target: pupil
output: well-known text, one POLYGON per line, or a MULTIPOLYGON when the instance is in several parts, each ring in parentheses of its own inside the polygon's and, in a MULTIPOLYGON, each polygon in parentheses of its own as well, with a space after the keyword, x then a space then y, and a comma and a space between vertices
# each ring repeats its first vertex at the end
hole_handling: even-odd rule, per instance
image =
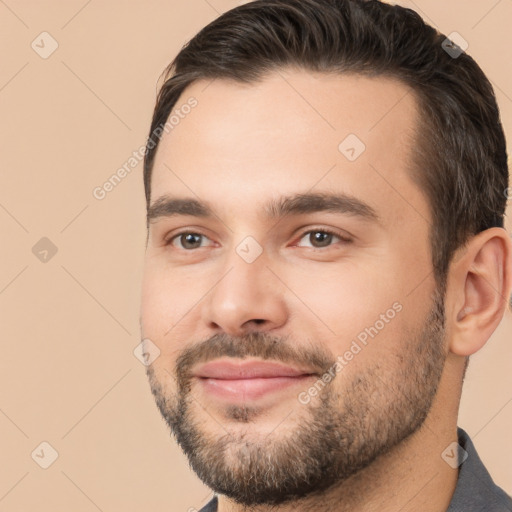
POLYGON ((329 245, 330 241, 331 241, 332 235, 328 233, 322 232, 317 232, 313 233, 314 237, 314 241, 313 245, 317 244, 319 242, 320 246, 324 246, 329 245))
POLYGON ((189 245, 195 246, 200 245, 200 235, 196 234, 185 234, 187 235, 183 235, 182 240, 183 246, 186 248, 191 246, 189 245), (183 244, 183 240, 185 241, 183 244))

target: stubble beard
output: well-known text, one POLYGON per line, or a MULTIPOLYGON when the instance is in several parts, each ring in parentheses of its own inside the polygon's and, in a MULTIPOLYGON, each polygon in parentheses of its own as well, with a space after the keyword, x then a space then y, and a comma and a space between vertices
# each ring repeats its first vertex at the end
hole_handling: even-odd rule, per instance
MULTIPOLYGON (((432 308, 420 329, 400 341, 401 352, 388 361, 376 361, 356 373, 352 372, 340 393, 334 384, 338 379, 323 388, 316 400, 304 405, 299 402, 291 406, 291 413, 270 432, 258 432, 257 422, 262 410, 255 404, 232 405, 223 409, 223 419, 214 419, 193 396, 189 368, 200 360, 223 356, 241 357, 254 356, 290 362, 312 360, 325 369, 333 366, 323 353, 301 352, 300 356, 265 333, 255 333, 236 339, 223 335, 217 335, 179 357, 176 366, 176 393, 166 393, 152 366, 146 367, 149 383, 159 410, 199 478, 211 489, 247 507, 258 505, 278 505, 322 494, 345 481, 408 438, 420 428, 427 416, 436 394, 446 358, 444 347, 444 304, 442 292, 436 291, 432 308), (234 421, 236 428, 230 429, 234 421)), ((379 343, 378 337, 372 343, 379 343)))

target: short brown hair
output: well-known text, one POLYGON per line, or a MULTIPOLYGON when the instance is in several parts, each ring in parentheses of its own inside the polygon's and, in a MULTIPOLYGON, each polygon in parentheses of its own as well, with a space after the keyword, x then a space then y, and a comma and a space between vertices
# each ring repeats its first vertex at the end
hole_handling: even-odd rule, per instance
POLYGON ((201 79, 230 79, 243 83, 255 83, 274 70, 289 67, 318 72, 356 73, 369 76, 388 76, 399 80, 415 92, 420 114, 416 143, 412 150, 411 177, 426 195, 431 213, 430 242, 435 279, 444 288, 449 264, 455 251, 473 235, 491 227, 504 227, 504 215, 507 201, 508 175, 506 144, 497 104, 491 84, 475 61, 464 52, 454 54, 447 51, 447 38, 426 23, 413 10, 375 0, 257 0, 226 12, 200 31, 181 51, 165 71, 164 83, 159 92, 153 116, 144 163, 144 182, 147 207, 150 203, 152 167, 158 145, 154 135, 156 128, 161 130, 183 91, 194 82, 201 79))

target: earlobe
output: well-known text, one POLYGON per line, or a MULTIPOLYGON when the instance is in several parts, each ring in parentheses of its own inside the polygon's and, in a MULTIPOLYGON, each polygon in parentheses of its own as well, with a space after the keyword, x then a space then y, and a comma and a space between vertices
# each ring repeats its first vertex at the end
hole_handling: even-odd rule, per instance
POLYGON ((451 309, 451 318, 446 318, 450 324, 450 352, 467 357, 482 348, 500 323, 507 307, 512 285, 512 242, 506 230, 502 228, 491 228, 474 236, 465 246, 464 254, 455 260, 450 270, 449 288, 453 298, 453 305, 451 309))

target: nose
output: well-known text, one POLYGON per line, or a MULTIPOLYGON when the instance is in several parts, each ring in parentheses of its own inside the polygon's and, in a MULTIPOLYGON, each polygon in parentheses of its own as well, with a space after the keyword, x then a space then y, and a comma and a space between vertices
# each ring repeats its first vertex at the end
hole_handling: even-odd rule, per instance
POLYGON ((288 315, 283 284, 267 266, 269 263, 264 252, 252 263, 247 262, 234 251, 225 261, 220 276, 202 303, 202 319, 209 329, 218 332, 222 331, 233 336, 239 336, 254 331, 269 331, 285 325, 288 315))

